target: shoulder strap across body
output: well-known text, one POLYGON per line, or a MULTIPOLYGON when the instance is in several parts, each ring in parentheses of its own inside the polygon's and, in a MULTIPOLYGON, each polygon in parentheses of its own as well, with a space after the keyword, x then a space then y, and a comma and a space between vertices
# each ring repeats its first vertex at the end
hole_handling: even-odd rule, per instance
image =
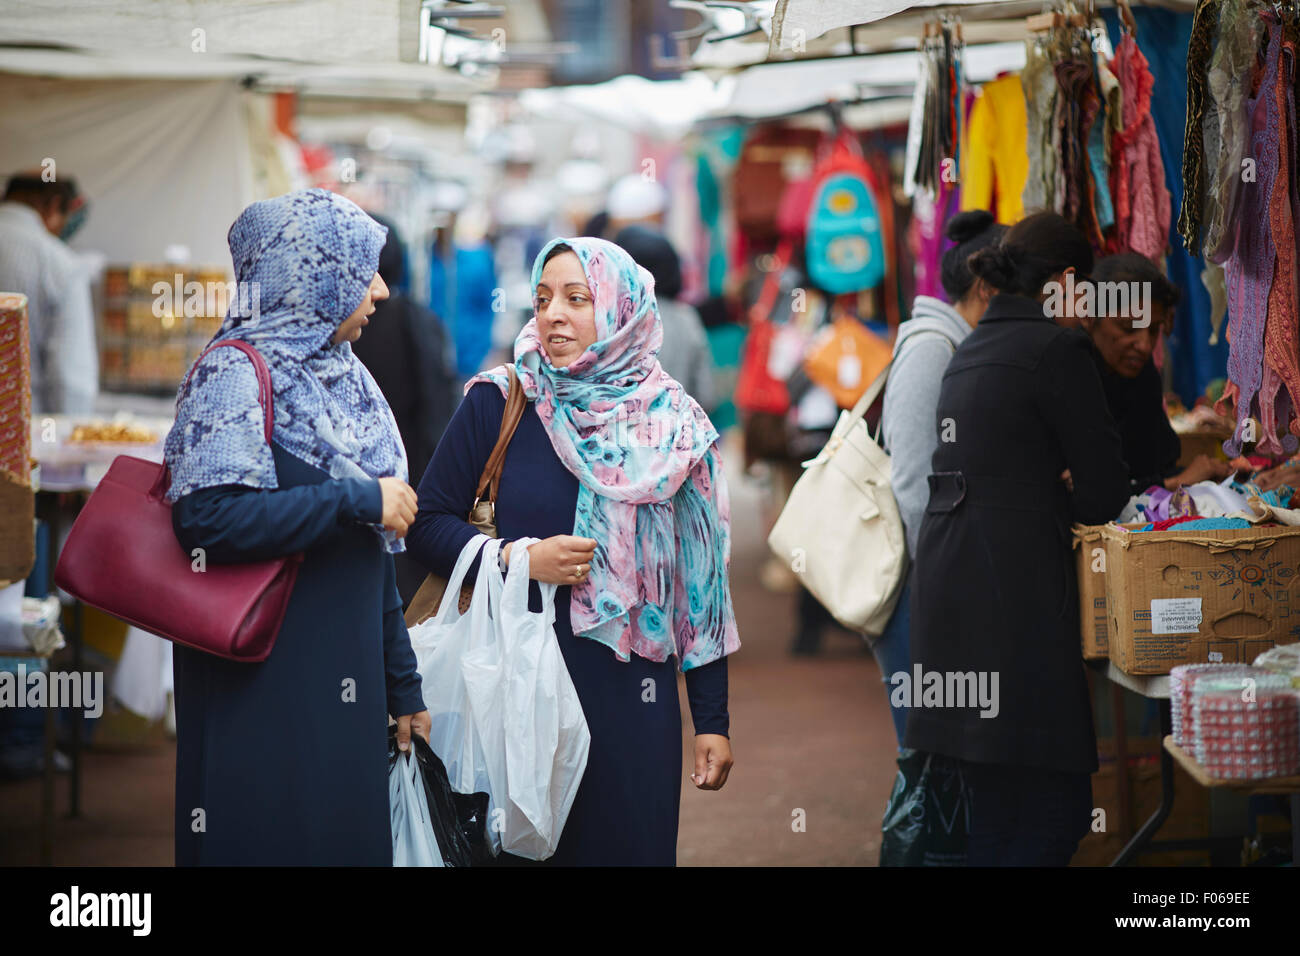
POLYGON ((486 463, 477 486, 474 508, 483 500, 491 504, 494 512, 504 460, 511 440, 522 417, 527 401, 522 385, 511 366, 506 366, 510 384, 497 441, 486 463))

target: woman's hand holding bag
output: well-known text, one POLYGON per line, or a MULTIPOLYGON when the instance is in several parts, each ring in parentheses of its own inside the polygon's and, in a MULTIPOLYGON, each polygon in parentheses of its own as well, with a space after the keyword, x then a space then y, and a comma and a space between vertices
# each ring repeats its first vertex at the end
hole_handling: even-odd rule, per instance
POLYGON ((457 561, 436 616, 409 631, 431 717, 430 745, 444 762, 453 789, 462 794, 485 790, 490 796, 487 830, 495 852, 505 851, 531 859, 546 859, 554 852, 586 766, 590 736, 577 694, 566 668, 554 631, 556 584, 539 582, 543 608, 537 613, 528 608, 529 548, 537 539, 518 539, 505 578, 497 567, 501 541, 478 535, 467 544, 457 561), (459 591, 472 561, 481 553, 480 567, 468 612, 459 611, 459 591))
MULTIPOLYGON (((589 572, 597 543, 594 539, 569 535, 556 535, 527 546, 530 569, 529 576, 532 580, 553 585, 571 585, 581 582, 589 572)), ((511 563, 514 542, 510 542, 503 548, 506 563, 511 563)))

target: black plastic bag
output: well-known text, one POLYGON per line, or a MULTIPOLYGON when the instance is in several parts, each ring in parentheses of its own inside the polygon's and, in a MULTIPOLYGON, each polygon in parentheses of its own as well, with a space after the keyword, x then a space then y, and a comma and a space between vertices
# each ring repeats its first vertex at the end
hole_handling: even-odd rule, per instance
POLYGON ((971 795, 963 776, 960 761, 945 756, 905 749, 898 758, 899 771, 884 815, 880 866, 965 866, 970 828, 971 795))
MULTIPOLYGON (((464 866, 481 865, 491 860, 491 854, 486 838, 486 827, 489 797, 487 793, 460 794, 452 790, 444 764, 423 738, 412 732, 411 743, 418 763, 438 847, 446 866, 464 866)), ((395 724, 389 726, 388 743, 388 767, 391 772, 399 755, 395 724)))

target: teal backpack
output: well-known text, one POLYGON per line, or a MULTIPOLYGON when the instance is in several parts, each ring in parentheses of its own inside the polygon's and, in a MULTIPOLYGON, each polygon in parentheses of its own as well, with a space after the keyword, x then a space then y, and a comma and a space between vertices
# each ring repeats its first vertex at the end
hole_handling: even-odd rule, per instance
POLYGON ((817 287, 833 295, 869 290, 879 285, 886 276, 884 232, 873 187, 874 177, 871 169, 859 152, 840 137, 825 160, 819 163, 813 175, 812 199, 808 211, 805 255, 808 274, 817 287))

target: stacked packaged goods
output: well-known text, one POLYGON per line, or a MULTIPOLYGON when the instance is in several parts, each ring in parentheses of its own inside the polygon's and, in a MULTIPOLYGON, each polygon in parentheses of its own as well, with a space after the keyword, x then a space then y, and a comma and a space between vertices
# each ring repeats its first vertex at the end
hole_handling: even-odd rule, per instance
POLYGON ((1241 664, 1200 663, 1175 666, 1170 673, 1171 718, 1174 742, 1181 748, 1190 749, 1193 730, 1193 686, 1201 677, 1230 678, 1249 675, 1256 672, 1256 668, 1241 664))
POLYGON ((1211 777, 1222 779, 1257 779, 1292 775, 1300 772, 1300 698, 1285 676, 1264 673, 1244 676, 1203 678, 1196 681, 1192 690, 1193 720, 1192 743, 1197 761, 1211 777))

